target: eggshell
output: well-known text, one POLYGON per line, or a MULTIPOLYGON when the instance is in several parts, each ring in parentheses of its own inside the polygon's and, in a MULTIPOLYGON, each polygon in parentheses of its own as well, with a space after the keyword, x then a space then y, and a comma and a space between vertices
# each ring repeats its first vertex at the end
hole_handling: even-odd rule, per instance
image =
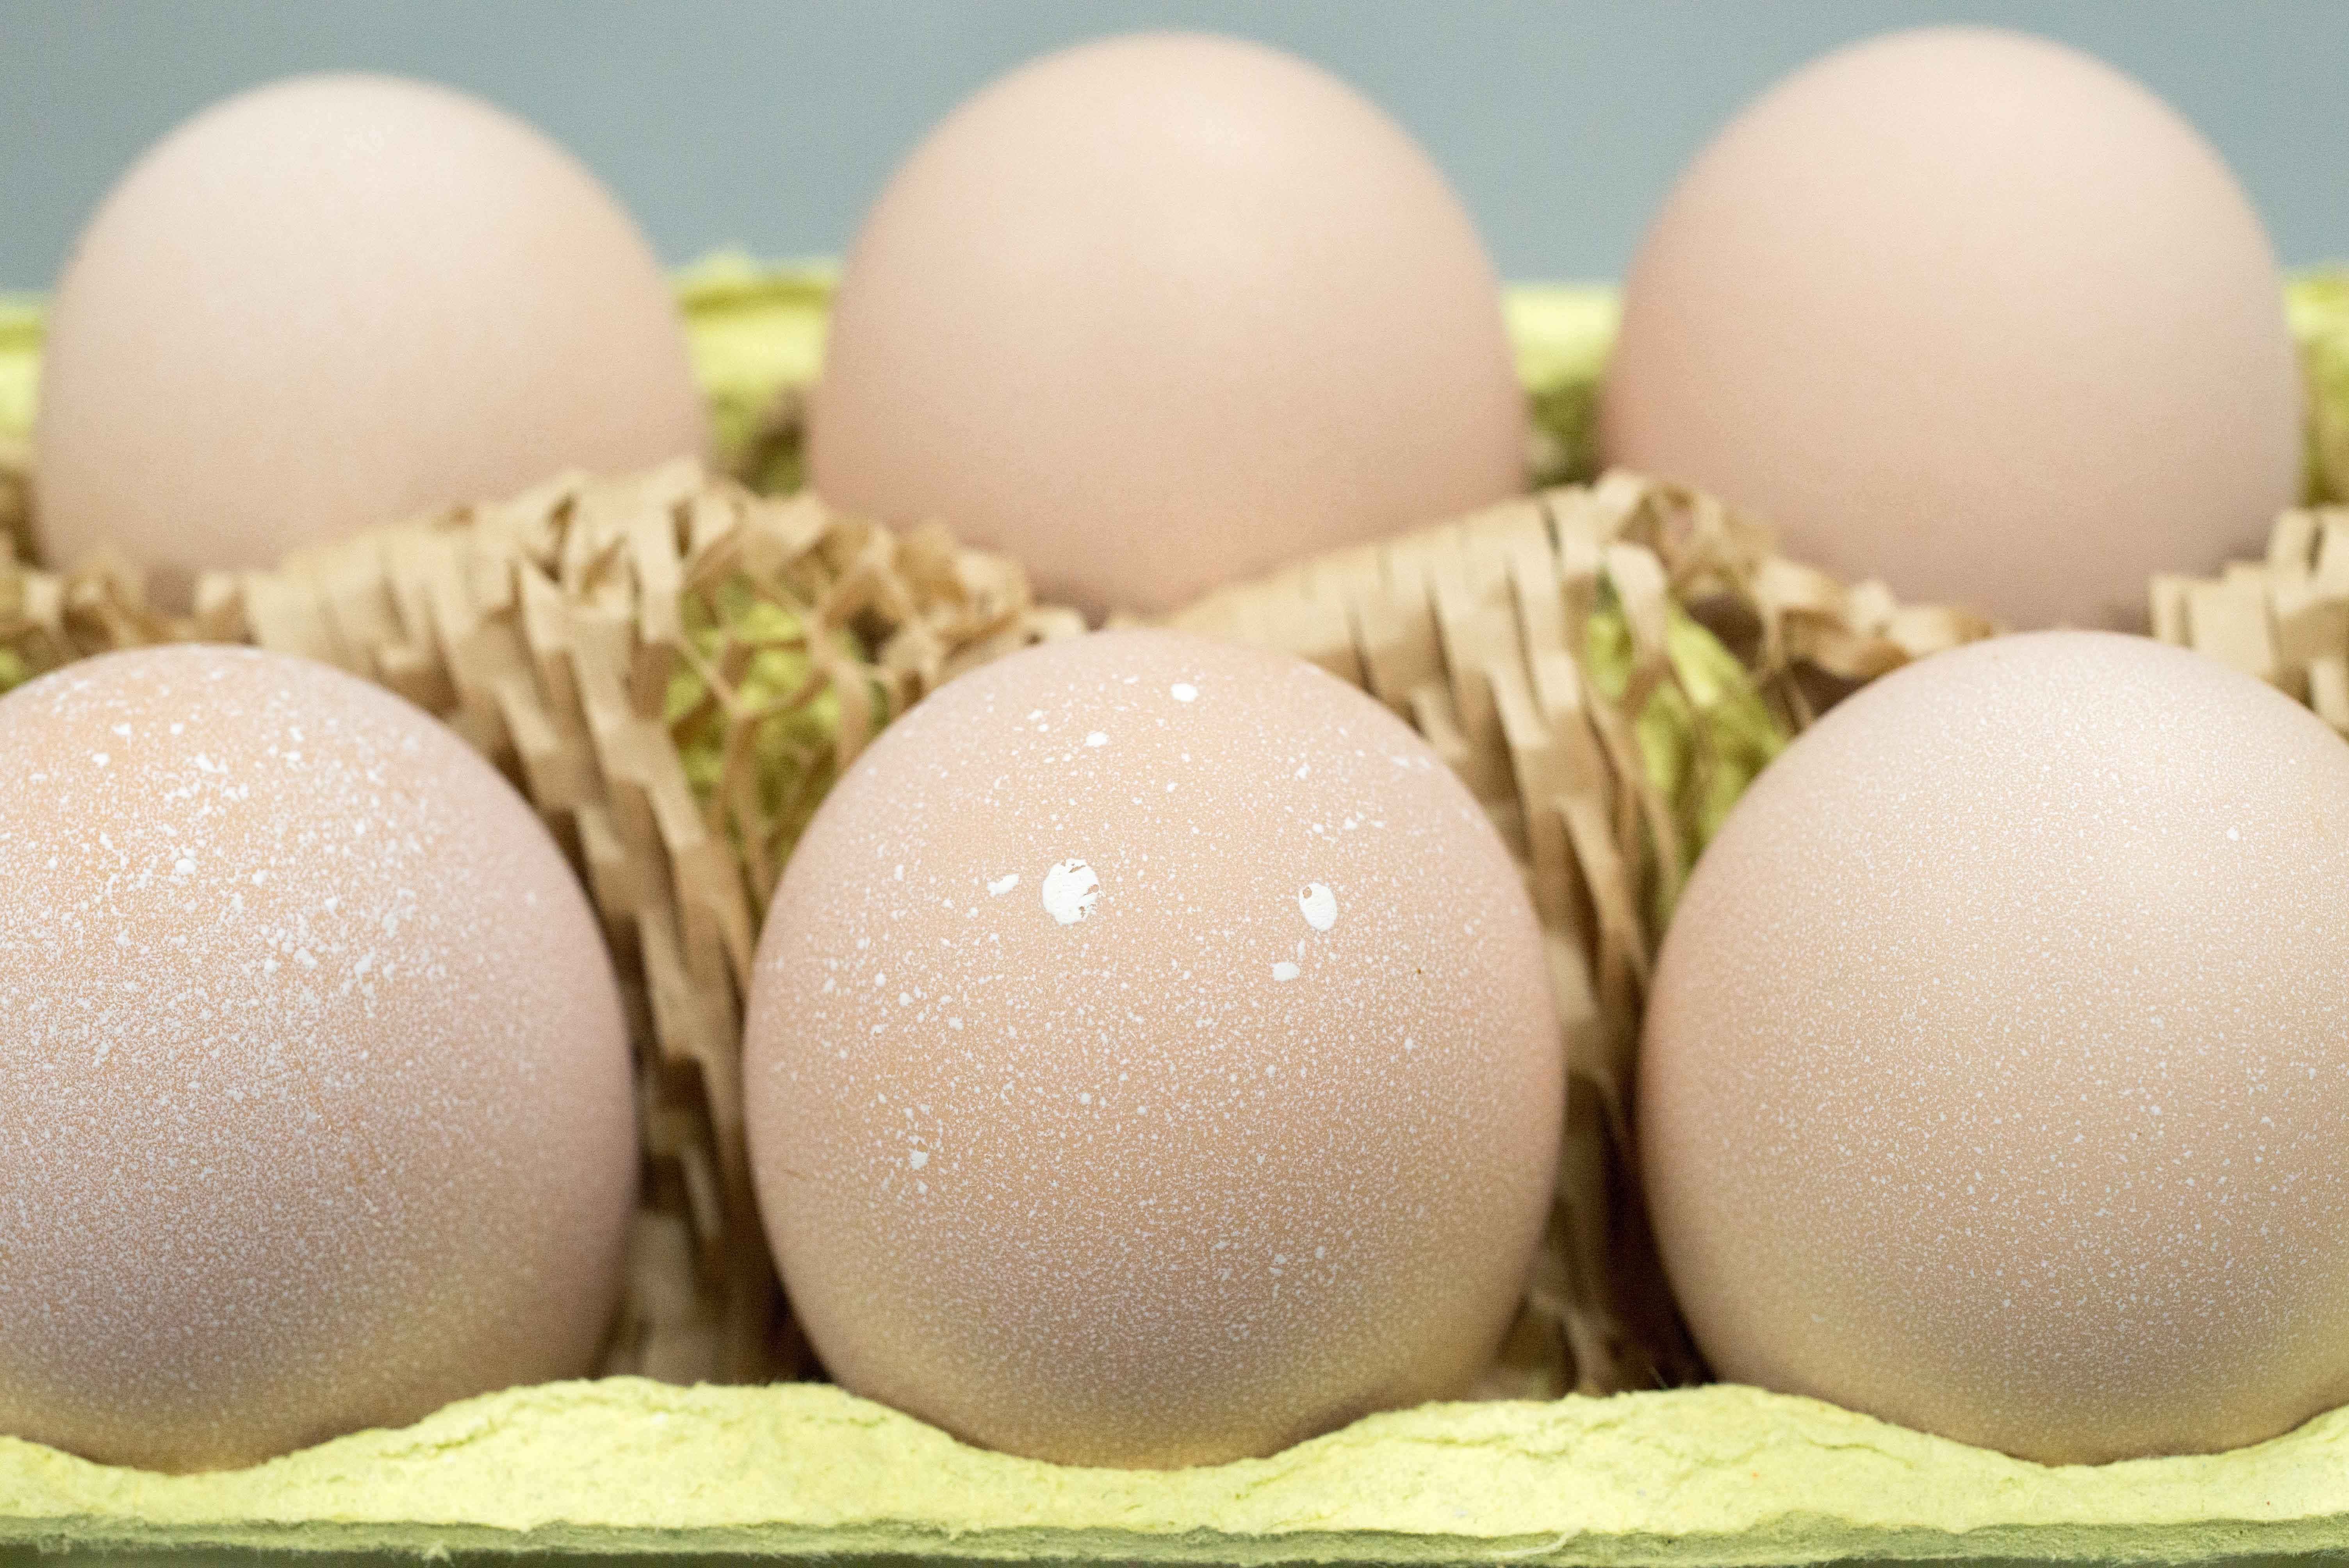
POLYGON ((2191 126, 2127 76, 2058 44, 1989 28, 1927 28, 1862 42, 1798 71, 1739 116, 1691 163, 1651 226, 1627 279, 1621 335, 1603 388, 1601 445, 1609 462, 1703 486, 1775 522, 1793 552, 1853 580, 1881 576, 1904 599, 1963 603, 2015 625, 2143 626, 2151 572, 2215 572, 2228 557, 2259 554, 2274 512, 2298 497, 2301 386, 2269 237, 2230 171, 2191 126))
POLYGON ((2349 747, 2297 703, 2201 655, 2108 633, 2016 635, 1938 655, 1889 676, 1837 707, 1764 772, 1702 857, 1663 945, 1646 1024, 1637 1114, 1642 1162, 1668 1271, 1701 1346, 1723 1377, 1823 1398, 1920 1429, 2052 1463, 2226 1449, 2273 1437, 2349 1397, 2349 747))
POLYGON ((502 496, 569 469, 619 471, 703 450, 707 433, 674 300, 644 237, 587 170, 531 127, 481 101, 433 85, 370 75, 293 77, 231 98, 199 114, 150 150, 112 189, 76 243, 50 313, 35 445, 38 524, 47 557, 68 567, 105 542, 169 572, 272 564, 291 549, 441 506, 502 496))
POLYGON ((1270 1452, 1374 1409, 1459 1394, 1490 1359, 1520 1297, 1550 1200, 1563 1111, 1563 1061, 1537 925, 1511 861, 1474 799, 1425 744, 1371 698, 1300 661, 1167 633, 1131 631, 1043 645, 957 679, 890 727, 828 797, 786 870, 760 942, 746 1030, 749 1130, 761 1209, 793 1305, 825 1366, 842 1383, 986 1445, 1067 1462, 1171 1467, 1270 1452))
POLYGON ((1492 268, 1470 221, 1433 163, 1385 113, 1322 70, 1254 43, 1163 33, 1115 38, 1050 55, 1006 77, 956 110, 898 169, 865 221, 843 267, 808 438, 813 485, 834 504, 895 520, 944 519, 967 538, 1007 549, 1028 564, 1045 594, 1090 609, 1170 610, 1212 584, 1487 503, 1525 486, 1526 419, 1492 268))
POLYGON ((1 699, 0 973, 0 1430, 99 1460, 171 1470, 239 1466, 362 1426, 403 1426, 450 1400, 509 1385, 586 1374, 614 1302, 636 1166, 624 1016, 597 925, 561 853, 518 794, 452 734, 390 694, 323 665, 247 650, 184 646, 107 655, 47 676, 1 699))

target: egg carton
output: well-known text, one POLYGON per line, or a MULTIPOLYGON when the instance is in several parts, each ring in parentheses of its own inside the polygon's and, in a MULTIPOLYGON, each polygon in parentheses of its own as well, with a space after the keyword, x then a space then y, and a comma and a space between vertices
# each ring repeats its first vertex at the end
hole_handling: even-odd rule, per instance
POLYGON ((1645 1564, 1676 1568, 1941 1561, 2010 1563, 2335 1563, 2349 1545, 2349 1414, 2334 1413, 2277 1440, 2226 1454, 2051 1469, 1884 1424, 1822 1403, 1728 1386, 1553 1400, 1429 1406, 1375 1417, 1266 1459, 1173 1472, 1071 1469, 968 1449, 931 1428, 823 1385, 680 1388, 635 1377, 523 1388, 453 1405, 405 1430, 360 1432, 244 1471, 171 1477, 94 1466, 33 1445, 0 1439, 0 1551, 41 1549, 86 1561, 356 1560, 373 1562, 522 1555, 685 1562, 1492 1564, 1645 1564))
MULTIPOLYGON (((888 717, 965 668, 1082 627, 1074 613, 1034 603, 1019 565, 927 527, 904 534, 836 513, 809 494, 772 499, 685 462, 619 480, 562 479, 502 502, 462 509, 296 553, 274 571, 205 574, 183 615, 150 604, 138 573, 103 558, 63 575, 13 563, 0 570, 0 678, 10 684, 98 651, 188 638, 249 643, 325 661, 381 683, 442 718, 526 791, 592 891, 632 1006, 648 1171, 624 1303, 604 1364, 606 1382, 512 1392, 445 1411, 409 1433, 343 1439, 392 1445, 359 1468, 389 1486, 412 1442, 452 1452, 436 1421, 522 1443, 532 1508, 565 1508, 548 1470, 615 1421, 666 1424, 706 1460, 710 1408, 784 1445, 787 1471, 837 1446, 837 1427, 879 1424, 917 1449, 946 1439, 834 1390, 784 1385, 686 1398, 666 1385, 759 1382, 802 1369, 752 1204, 741 1111, 740 1022, 761 909, 821 791, 888 717)), ((1566 1408, 1526 1402, 1692 1380, 1701 1370, 1669 1306, 1624 1158, 1638 1014, 1658 938, 1688 865, 1744 785, 1826 701, 1889 667, 1991 630, 1958 613, 1898 605, 1879 584, 1849 588, 1779 555, 1764 531, 1699 493, 1617 474, 1590 486, 1556 487, 1458 521, 1215 593, 1172 624, 1299 654, 1367 689, 1414 725, 1470 785, 1516 855, 1544 923, 1574 1078, 1559 1202, 1525 1312, 1481 1393, 1515 1415, 1422 1413, 1413 1419, 1546 1424, 1566 1408)), ((0 1444, 0 1477, 21 1462, 19 1521, 128 1543, 234 1542, 264 1514, 234 1478, 134 1478, 22 1444, 0 1444), (84 1497, 102 1476, 116 1503, 84 1497)), ((400 1501, 352 1540, 468 1542, 490 1495, 463 1490, 429 1501, 392 1487, 400 1501)), ((933 1528, 909 1513, 841 1537, 808 1523, 843 1501, 816 1487, 757 1539, 778 1549, 833 1551, 933 1528)), ((337 1444, 249 1472, 291 1478, 337 1444)), ((1072 1544, 1097 1528, 1075 1515, 1045 1525, 1072 1544)), ((851 1499, 876 1483, 850 1471, 851 1499)))
MULTIPOLYGON (((1840 583, 1780 555, 1764 531, 1702 494, 1620 474, 1566 486, 1212 594, 1171 621, 1298 654, 1362 686, 1416 726, 1468 782, 1518 858, 1545 927, 1571 1066, 1568 1136, 1555 1216, 1526 1306, 1478 1402, 1381 1415, 1269 1459, 1172 1475, 1074 1470, 968 1449, 920 1424, 818 1383, 738 1387, 802 1367, 750 1201, 740 1109, 739 1015, 759 908, 821 789, 882 722, 955 672, 1081 624, 1030 597, 1019 566, 928 528, 904 534, 681 465, 616 480, 576 479, 305 552, 274 572, 207 576, 185 615, 160 612, 123 565, 100 560, 67 574, 0 567, 0 686, 102 649, 202 635, 320 656, 398 689, 454 726, 525 789, 584 872, 626 979, 640 1062, 649 1180, 605 1377, 467 1400, 400 1432, 366 1432, 225 1476, 150 1477, 0 1439, 0 1548, 883 1555, 935 1560, 1797 1562, 1978 1557, 2168 1561, 2349 1549, 2349 1416, 2236 1454, 2049 1470, 1801 1400, 1720 1387, 1656 1389, 1700 1372, 1663 1291, 1624 1152, 1640 1011, 1659 938, 1685 872, 1746 780, 1827 704, 1889 667, 1992 630, 1980 620, 1840 583)), ((730 469, 771 486, 792 481, 829 281, 719 266, 687 282, 688 312, 730 469)), ((2348 512, 2288 513, 2268 562, 2210 583, 2156 583, 2156 630, 2216 651, 2269 645, 2268 676, 2325 711, 2323 661, 2349 652, 2348 576, 2348 512)), ((1591 395, 1613 316, 1606 290, 1513 291, 1510 316, 1540 419, 1537 472, 1587 474, 1591 395)), ((2349 309, 2302 283, 2292 301, 2313 379, 2311 500, 2342 494, 2327 449, 2329 342, 2349 343, 2349 309)), ((25 455, 0 429, 0 527, 29 536, 25 455)))

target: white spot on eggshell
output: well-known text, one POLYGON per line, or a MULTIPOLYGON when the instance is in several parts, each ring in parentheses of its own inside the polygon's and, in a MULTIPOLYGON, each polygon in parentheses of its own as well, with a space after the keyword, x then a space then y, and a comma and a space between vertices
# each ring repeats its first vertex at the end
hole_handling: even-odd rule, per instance
POLYGON ((987 883, 988 892, 995 896, 1000 896, 1013 890, 1019 885, 1020 879, 1017 872, 1006 874, 987 883))
POLYGON ((1055 863, 1045 876, 1041 891, 1042 906, 1061 925, 1073 924, 1090 916, 1099 902, 1099 878, 1084 860, 1072 858, 1055 863))
POLYGON ((1188 703, 1195 701, 1198 695, 1197 687, 1190 683, 1174 683, 1170 689, 1170 694, 1176 702, 1188 703))
POLYGON ((1092 731, 1085 737, 1085 745, 1090 748, 1098 748, 1107 745, 1109 738, 1104 731, 1092 731))
POLYGON ((1326 933, 1333 927, 1337 915, 1337 906, 1333 891, 1324 883, 1312 882, 1306 885, 1297 895, 1298 907, 1309 926, 1317 932, 1326 933))
POLYGON ((1282 961, 1275 963, 1272 966, 1272 976, 1277 983, 1286 983, 1298 979, 1301 974, 1300 966, 1293 962, 1282 961))

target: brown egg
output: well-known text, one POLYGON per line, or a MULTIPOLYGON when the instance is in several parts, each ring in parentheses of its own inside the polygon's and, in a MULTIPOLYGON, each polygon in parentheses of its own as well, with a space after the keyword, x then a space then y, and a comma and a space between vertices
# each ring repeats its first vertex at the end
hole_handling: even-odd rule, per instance
POLYGON ((130 168, 88 222, 60 280, 49 320, 35 444, 39 528, 47 557, 68 567, 106 542, 167 572, 270 564, 292 549, 440 506, 503 495, 566 469, 622 470, 703 449, 707 431, 673 297, 643 236, 587 170, 531 127, 478 100, 434 85, 372 76, 333 75, 289 78, 219 103, 180 127, 130 168))
POLYGON ((1622 333, 1603 391, 1602 445, 1609 461, 1703 486, 1775 522, 1795 553, 1850 578, 1883 577, 1903 598, 1967 604, 2016 625, 2143 626, 2151 572, 2215 572, 2228 557, 2259 553, 2275 511, 2297 499, 2301 387, 2270 240, 2235 178, 2192 127, 2127 77, 2066 47, 2014 33, 1946 27, 1893 34, 1837 52, 1794 75, 1742 114, 1689 166, 1651 229, 1627 280, 1622 333))
POLYGON ((1839 706, 1764 772, 1702 856, 1666 937, 1646 1025, 1638 1106, 1642 1161, 1669 1274, 1702 1348, 1724 1378, 1821 1398, 1919 1429, 2053 1463, 2224 1449, 2274 1437, 2349 1396, 2349 746, 2290 698, 2200 655, 2110 633, 2017 635, 1938 655, 1890 676, 1839 706))
POLYGON ((1563 1061, 1537 925, 1511 861, 1475 800, 1426 745, 1372 699, 1299 660, 1173 634, 1137 630, 1043 645, 955 680, 890 727, 829 796, 787 868, 760 943, 746 1037, 750 1136, 761 1209, 793 1305, 827 1368, 843 1384, 988 1446, 1067 1462, 1167 1468, 1270 1452, 1372 1410, 1461 1394, 1493 1355, 1522 1292, 1550 1199, 1563 1110, 1563 1061))
POLYGON ((1222 37, 1156 34, 1097 41, 1030 63, 957 108, 897 170, 858 234, 842 277, 809 438, 813 485, 833 503, 895 520, 937 519, 1025 561, 1046 593, 1090 609, 1170 610, 1213 584, 1481 505, 1523 488, 1526 425, 1493 272, 1477 233, 1437 168, 1386 114, 1322 70, 1263 46, 1222 37))
POLYGON ((509 1385, 586 1374, 614 1301, 636 1167, 623 1013, 597 926, 561 853, 523 800, 455 736, 397 697, 325 665, 248 650, 185 646, 107 655, 43 677, 0 700, 0 1430, 106 1461, 174 1470, 236 1466, 361 1427, 403 1425, 453 1399, 509 1385))

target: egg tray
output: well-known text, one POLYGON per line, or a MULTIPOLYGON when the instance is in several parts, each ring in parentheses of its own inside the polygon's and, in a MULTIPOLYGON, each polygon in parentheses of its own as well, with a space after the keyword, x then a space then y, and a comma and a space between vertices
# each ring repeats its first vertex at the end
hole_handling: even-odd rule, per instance
POLYGON ((523 1388, 453 1405, 404 1430, 363 1432, 243 1471, 179 1478, 109 1469, 0 1439, 0 1555, 181 1563, 329 1553, 336 1562, 573 1557, 595 1561, 914 1563, 1731 1564, 1925 1562, 2070 1563, 2334 1561, 2349 1543, 2349 1412, 2324 1417, 2286 1438, 2225 1455, 2053 1470, 1893 1427, 1817 1402, 1724 1386, 1590 1398, 1430 1406, 1371 1418, 1268 1459, 1174 1472, 1068 1469, 973 1449, 909 1418, 821 1384, 685 1388, 630 1377, 523 1388))
MULTIPOLYGON (((1375 1417, 1266 1460, 1169 1474, 1072 1470, 988 1453, 819 1383, 690 1387, 637 1376, 520 1388, 453 1406, 400 1431, 356 1434, 244 1471, 171 1478, 94 1464, 0 1439, 0 1545, 94 1555, 373 1553, 985 1561, 1807 1563, 1984 1557, 2023 1562, 2290 1557, 2349 1547, 2349 1413, 2234 1455, 2048 1470, 1814 1402, 1723 1387, 1429 1407, 1375 1417)), ((852 745, 869 723, 969 663, 1074 628, 1028 601, 1019 568, 936 531, 906 539, 686 466, 615 482, 570 481, 200 584, 193 617, 175 621, 142 605, 126 574, 101 563, 67 577, 19 569, 1 582, 18 614, 0 634, 28 667, 100 647, 201 632, 323 656, 391 684, 447 719, 516 774, 583 856, 658 1061, 701 1097, 665 1099, 648 1073, 648 1130, 679 1111, 703 1129, 701 1181, 715 1194, 696 1218, 692 1138, 651 1152, 673 1177, 641 1224, 629 1314, 615 1351, 681 1380, 732 1354, 738 1375, 772 1350, 743 1274, 767 1266, 748 1236, 727 1231, 731 1024, 741 917, 763 889, 751 827, 776 831, 783 814, 725 813, 729 791, 779 769, 758 726, 797 709, 750 687, 872 696, 827 718, 852 745), (666 1274, 644 1238, 667 1232, 721 1267, 666 1274), (719 767, 695 769, 712 705, 727 712, 719 767), (762 584, 772 618, 721 603, 726 583, 762 584)), ((1822 701, 1981 624, 1845 587, 1775 554, 1762 531, 1701 495, 1615 475, 1218 593, 1175 619, 1293 650, 1362 685, 1406 714, 1468 780, 1521 854, 1569 1013, 1578 1114, 1549 1253, 1499 1390, 1672 1371, 1670 1326, 1643 1316, 1605 1190, 1641 982, 1671 885, 1744 780, 1822 701)))
MULTIPOLYGON (((1518 857, 1545 926, 1570 1054, 1569 1123, 1557 1203, 1535 1286, 1481 1403, 1381 1415, 1269 1460, 1167 1476, 1071 1470, 983 1453, 822 1384, 730 1387, 801 1368, 750 1205, 740 1110, 739 1009, 760 909, 798 828, 836 771, 887 717, 959 670, 1081 624, 1032 601, 1019 565, 926 528, 902 534, 682 464, 614 480, 574 479, 303 552, 274 572, 207 575, 189 615, 161 614, 120 563, 0 568, 0 686, 102 649, 199 635, 317 656, 380 681, 447 720, 523 787, 584 872, 626 981, 637 1046, 649 1180, 605 1370, 627 1376, 505 1392, 226 1476, 148 1477, 0 1439, 0 1548, 507 1551, 1196 1561, 1815 1561, 1975 1555, 2164 1560, 2349 1546, 2349 1480, 2336 1418, 2239 1455, 2050 1471, 1799 1400, 1717 1387, 1586 1397, 1682 1380, 1699 1370, 1664 1297, 1623 1152, 1639 1010, 1656 943, 1687 867, 1746 781, 1826 703, 1904 660, 1990 632, 1980 621, 1843 584, 1777 554, 1765 532, 1704 496, 1624 476, 1549 488, 1484 512, 1214 593, 1172 621, 1299 654, 1363 686, 1418 727, 1467 781, 1518 857)), ((726 467, 771 488, 797 478, 801 394, 820 353, 826 276, 718 262, 681 285, 726 467)), ((2242 656, 2267 629, 2270 678, 2318 702, 2349 642, 2349 513, 2287 513, 2268 562, 2209 584, 2156 583, 2158 630, 2242 656)), ((1513 291, 1509 314, 1539 424, 1530 466, 1555 478, 1588 469, 1595 385, 1614 316, 1606 290, 1513 291)), ((38 315, 0 303, 0 527, 31 537, 21 431, 33 393, 38 315)), ((2292 301, 2314 387, 2328 391, 2326 345, 2349 342, 2349 303, 2303 282, 2292 301)), ((2323 397, 2312 418, 2311 499, 2333 495, 2328 430, 2323 397)))

